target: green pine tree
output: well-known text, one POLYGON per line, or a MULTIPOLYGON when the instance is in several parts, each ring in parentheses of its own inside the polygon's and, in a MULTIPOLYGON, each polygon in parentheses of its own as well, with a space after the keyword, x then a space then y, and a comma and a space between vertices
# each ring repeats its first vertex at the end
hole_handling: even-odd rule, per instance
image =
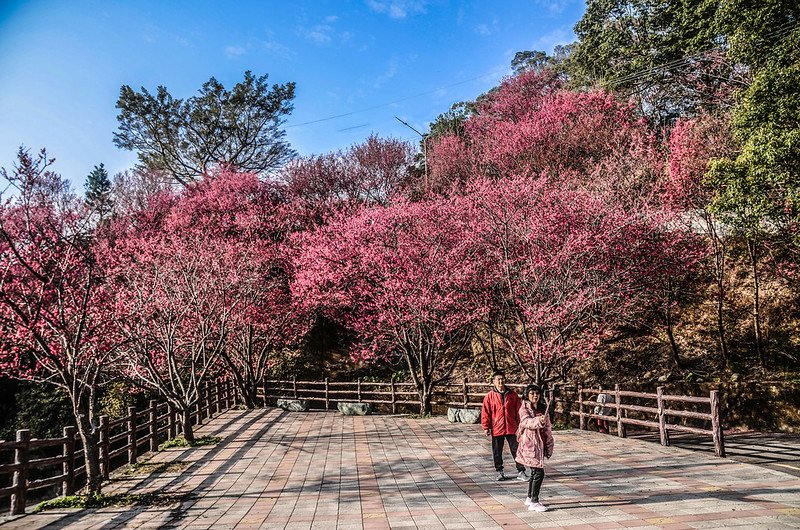
POLYGON ((103 163, 98 166, 95 166, 93 171, 88 175, 85 187, 85 196, 86 204, 93 210, 98 213, 101 221, 109 217, 113 208, 113 201, 111 195, 112 185, 103 163))

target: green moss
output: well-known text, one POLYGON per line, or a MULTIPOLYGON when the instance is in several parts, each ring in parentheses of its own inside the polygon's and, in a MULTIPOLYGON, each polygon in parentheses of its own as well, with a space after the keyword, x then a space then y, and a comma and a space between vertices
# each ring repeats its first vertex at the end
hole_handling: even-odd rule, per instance
POLYGON ((190 465, 190 462, 175 461, 173 462, 151 463, 146 462, 142 463, 137 463, 129 466, 120 474, 118 478, 166 473, 180 473, 190 465))
POLYGON ((90 509, 114 506, 118 507, 135 505, 142 506, 169 506, 186 499, 191 495, 170 493, 157 491, 143 494, 120 494, 108 495, 104 494, 86 495, 76 495, 61 497, 40 503, 32 512, 36 513, 47 510, 71 508, 84 509, 90 509))
POLYGON ((195 439, 195 441, 190 443, 182 436, 177 437, 167 441, 159 446, 159 450, 163 450, 175 447, 179 447, 184 448, 189 447, 208 446, 215 445, 221 441, 221 438, 216 436, 205 436, 195 439))

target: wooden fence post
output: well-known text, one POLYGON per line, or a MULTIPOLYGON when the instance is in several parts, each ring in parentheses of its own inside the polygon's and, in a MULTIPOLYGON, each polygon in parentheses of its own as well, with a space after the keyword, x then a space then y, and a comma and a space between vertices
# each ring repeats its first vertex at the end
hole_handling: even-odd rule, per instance
POLYGON ((136 464, 138 455, 137 452, 137 441, 136 430, 137 426, 136 421, 136 408, 131 406, 132 407, 128 407, 128 420, 127 424, 128 434, 128 462, 131 464, 136 464))
MULTIPOLYGON (((297 399, 298 397, 298 393, 296 376, 294 376, 293 379, 293 388, 294 398, 297 399)), ((326 380, 327 382, 327 377, 326 380)))
MULTIPOLYGON (((329 379, 327 376, 325 379, 325 410, 329 410, 329 379)), ((295 380, 295 397, 297 396, 296 383, 296 377, 295 380)))
POLYGON ((30 430, 24 429, 16 431, 16 441, 22 445, 15 449, 15 453, 14 464, 18 467, 13 471, 12 484, 13 492, 11 496, 11 515, 25 514, 25 500, 27 484, 27 474, 29 462, 29 446, 31 435, 30 430))
POLYGON ((266 378, 264 378, 263 385, 262 383, 264 397, 263 400, 263 408, 267 408, 268 404, 268 382, 266 378))
POLYGON ((463 384, 462 388, 463 392, 463 408, 467 408, 469 402, 468 391, 468 381, 467 377, 463 377, 463 384))
POLYGON ((726 455, 724 445, 723 431, 721 421, 721 405, 718 390, 711 390, 710 395, 711 421, 712 427, 712 435, 716 456, 724 458, 726 455))
POLYGON ((216 379, 214 386, 215 390, 214 391, 214 408, 216 413, 221 413, 221 403, 220 399, 221 395, 221 384, 219 379, 216 379))
POLYGON ((101 415, 99 418, 99 440, 98 444, 100 451, 100 456, 101 476, 103 480, 108 480, 110 473, 109 445, 109 419, 107 415, 101 415))
POLYGON ((666 417, 664 413, 663 386, 659 386, 657 389, 657 398, 658 418, 660 439, 661 445, 666 446, 670 445, 668 432, 666 426, 666 417))
POLYGON ((618 437, 625 438, 626 436, 626 432, 625 427, 622 421, 622 414, 620 389, 619 384, 615 384, 615 401, 617 405, 616 412, 617 427, 617 431, 618 437))
POLYGON ((394 380, 392 378, 391 383, 391 400, 392 414, 396 414, 396 384, 394 380))
POLYGON ((362 397, 361 384, 361 377, 357 378, 357 402, 361 402, 362 397))
POLYGON ((74 462, 75 434, 76 428, 73 426, 68 426, 63 428, 63 436, 65 439, 63 446, 62 456, 66 459, 62 465, 62 470, 64 477, 62 484, 62 496, 68 496, 74 494, 74 462))
POLYGON ((577 385, 578 400, 579 408, 579 429, 584 431, 585 425, 584 413, 583 404, 583 391, 582 382, 577 385))
POLYGON ((157 402, 151 399, 150 404, 149 431, 150 445, 150 451, 156 452, 158 448, 157 413, 157 402))

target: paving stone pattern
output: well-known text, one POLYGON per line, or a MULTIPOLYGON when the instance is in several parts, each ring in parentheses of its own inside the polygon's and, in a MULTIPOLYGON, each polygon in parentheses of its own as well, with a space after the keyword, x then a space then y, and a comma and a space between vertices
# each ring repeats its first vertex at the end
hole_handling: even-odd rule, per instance
MULTIPOLYGON (((563 528, 800 528, 800 478, 778 471, 672 447, 580 431, 556 431, 554 456, 547 464, 541 500, 552 509, 546 513, 528 512, 523 504, 527 484, 513 480, 496 483, 489 442, 478 425, 448 423, 446 418, 414 419, 403 416, 342 416, 338 411, 294 413, 272 408, 252 411, 228 411, 213 420, 198 433, 223 437, 217 447, 175 448, 154 455, 150 462, 190 462, 182 472, 118 478, 105 486, 106 493, 163 491, 183 497, 169 506, 109 508, 94 510, 61 510, 26 516, 4 523, 1 530, 48 528, 102 529, 125 528, 228 529, 233 528, 348 529, 422 528, 426 529, 563 528)), ((506 470, 515 470, 507 453, 506 470)))

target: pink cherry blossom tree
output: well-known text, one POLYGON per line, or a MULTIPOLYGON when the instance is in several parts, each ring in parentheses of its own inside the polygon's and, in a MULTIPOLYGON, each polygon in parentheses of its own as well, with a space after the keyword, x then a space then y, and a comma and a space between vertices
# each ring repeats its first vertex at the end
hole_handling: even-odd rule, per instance
POLYGON ((663 157, 653 132, 646 122, 637 118, 632 105, 618 101, 612 94, 601 91, 575 92, 563 89, 558 80, 551 72, 530 71, 508 79, 478 102, 476 114, 466 121, 463 135, 445 135, 433 141, 429 159, 434 191, 447 194, 454 189, 463 191, 466 182, 475 177, 504 178, 517 176, 528 177, 545 177, 572 188, 589 190, 609 196, 614 200, 632 203, 649 200, 654 184, 661 173, 663 157))
POLYGON ((292 291, 296 299, 308 309, 321 310, 357 333, 362 342, 352 355, 358 359, 387 360, 399 357, 405 364, 418 392, 422 414, 431 413, 431 398, 435 387, 448 379, 456 363, 467 350, 474 325, 486 309, 485 268, 479 251, 470 245, 465 231, 468 227, 456 204, 448 201, 430 201, 414 203, 400 201, 392 206, 364 209, 349 217, 344 217, 301 237, 302 249, 297 259, 297 272, 292 291))
POLYGON ((669 155, 668 170, 662 184, 664 206, 673 211, 692 230, 704 235, 709 243, 712 258, 705 262, 715 282, 716 327, 718 347, 724 364, 728 364, 729 357, 725 319, 725 311, 727 291, 727 264, 729 248, 729 231, 708 208, 714 190, 704 182, 708 164, 714 158, 732 157, 735 147, 728 118, 724 116, 702 115, 697 118, 678 121, 671 132, 669 139, 669 155))
POLYGON ((496 320, 488 323, 528 376, 539 383, 566 372, 574 361, 592 353, 602 339, 618 326, 628 321, 634 312, 648 308, 654 295, 651 286, 657 279, 675 273, 675 268, 692 266, 691 244, 684 244, 684 239, 691 240, 691 234, 668 226, 664 217, 654 210, 631 211, 587 193, 553 186, 541 178, 515 178, 501 181, 477 180, 471 185, 465 198, 471 211, 473 245, 486 253, 491 284, 498 290, 496 320), (677 260, 671 254, 685 251, 677 260))
POLYGON ((346 150, 298 159, 288 164, 282 173, 281 179, 286 185, 289 198, 294 208, 294 217, 307 224, 320 224, 326 222, 331 216, 344 209, 350 211, 363 205, 387 205, 392 197, 405 189, 410 182, 410 169, 413 163, 413 151, 410 144, 394 139, 382 139, 372 135, 364 143, 355 145, 346 150))
POLYGON ((17 164, 10 173, 2 169, 2 176, 16 189, 0 204, 0 368, 6 376, 57 386, 70 400, 85 453, 85 465, 88 492, 93 494, 101 491, 99 459, 96 449, 98 440, 97 395, 115 348, 114 337, 109 325, 109 299, 103 275, 94 256, 91 215, 78 198, 70 192, 68 183, 47 168, 52 162, 43 150, 36 158, 20 148, 17 164))
POLYGON ((289 284, 293 271, 290 247, 287 240, 292 224, 285 199, 285 190, 276 184, 260 180, 256 175, 227 171, 205 179, 186 191, 180 206, 181 216, 191 220, 191 226, 185 228, 197 232, 212 242, 218 255, 227 254, 237 268, 218 282, 225 284, 228 298, 233 302, 227 326, 225 345, 220 354, 228 373, 235 383, 247 407, 252 408, 256 405, 256 391, 275 364, 296 346, 309 325, 309 318, 293 305, 289 284))

